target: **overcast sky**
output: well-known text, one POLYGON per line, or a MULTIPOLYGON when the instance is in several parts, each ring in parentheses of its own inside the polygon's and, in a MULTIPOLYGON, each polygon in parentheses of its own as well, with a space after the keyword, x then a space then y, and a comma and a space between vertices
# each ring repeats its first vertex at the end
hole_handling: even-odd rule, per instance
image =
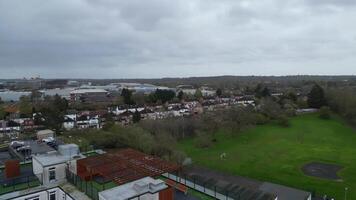
POLYGON ((45 78, 145 78, 222 75, 286 75, 309 74, 351 75, 356 73, 356 0, 351 0, 0 0, 0 78, 19 78, 39 75, 45 78))

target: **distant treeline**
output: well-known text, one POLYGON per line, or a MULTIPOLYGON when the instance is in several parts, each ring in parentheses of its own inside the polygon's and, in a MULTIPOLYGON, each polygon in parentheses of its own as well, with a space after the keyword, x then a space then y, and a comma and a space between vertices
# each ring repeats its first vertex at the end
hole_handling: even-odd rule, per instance
MULTIPOLYGON (((299 75, 294 76, 224 76, 202 77, 173 78, 146 79, 69 79, 72 80, 76 80, 83 83, 90 82, 94 84, 98 84, 102 85, 111 83, 116 82, 129 82, 148 83, 158 85, 162 85, 170 87, 175 87, 178 85, 186 85, 201 86, 206 85, 211 86, 217 88, 230 88, 243 87, 247 85, 255 84, 260 83, 268 83, 282 85, 293 85, 302 83, 307 84, 313 82, 322 82, 326 84, 334 84, 334 82, 342 83, 348 85, 356 85, 356 76, 329 76, 299 75)), ((49 79, 46 81, 50 81, 49 79)))

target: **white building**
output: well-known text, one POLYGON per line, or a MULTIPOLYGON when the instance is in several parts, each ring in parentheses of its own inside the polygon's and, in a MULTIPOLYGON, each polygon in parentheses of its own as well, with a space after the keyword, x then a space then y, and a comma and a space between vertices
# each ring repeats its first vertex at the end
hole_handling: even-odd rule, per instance
POLYGON ((66 168, 76 174, 76 160, 85 157, 80 154, 78 145, 72 144, 68 144, 66 145, 59 145, 58 152, 50 152, 46 154, 37 155, 32 157, 33 167, 33 172, 38 178, 43 185, 58 184, 66 182, 66 168))
POLYGON ((75 199, 61 189, 60 187, 55 187, 53 188, 45 189, 28 193, 25 194, 21 196, 17 196, 9 199, 14 200, 73 200, 75 199))
POLYGON ((164 181, 157 179, 157 180, 150 177, 146 177, 141 179, 125 184, 119 186, 108 190, 103 191, 99 193, 99 200, 125 200, 129 199, 134 200, 159 200, 159 193, 164 190, 168 188, 164 181))

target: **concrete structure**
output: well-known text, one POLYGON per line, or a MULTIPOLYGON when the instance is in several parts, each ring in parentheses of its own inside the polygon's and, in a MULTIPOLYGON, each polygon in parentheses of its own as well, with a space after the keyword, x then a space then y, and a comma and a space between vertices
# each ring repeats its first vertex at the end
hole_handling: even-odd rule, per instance
POLYGON ((42 90, 40 91, 43 96, 53 96, 57 95, 68 100, 70 100, 70 93, 74 90, 76 89, 74 88, 56 88, 54 89, 50 89, 42 90))
POLYGON ((181 90, 184 94, 191 95, 195 95, 196 91, 196 90, 193 86, 189 85, 179 85, 176 87, 176 91, 177 95, 181 90))
MULTIPOLYGON (((99 200, 125 200, 129 199, 136 200, 161 200, 159 193, 169 188, 168 187, 163 180, 156 180, 150 177, 146 177, 141 179, 125 184, 119 186, 108 190, 103 191, 99 193, 99 200)), ((161 199, 164 200, 171 200, 169 199, 161 199)))
POLYGON ((32 163, 33 161, 33 173, 37 176, 41 183, 45 185, 48 184, 57 184, 62 183, 66 181, 66 169, 72 172, 77 172, 76 165, 76 160, 85 157, 79 153, 79 147, 74 144, 68 144, 66 145, 60 145, 58 148, 58 152, 52 152, 36 156, 33 156, 32 163))
POLYGON ((37 191, 20 196, 15 197, 13 198, 9 198, 12 200, 73 200, 75 199, 61 189, 60 187, 53 187, 55 188, 46 189, 38 191, 37 191))
POLYGON ((107 90, 101 89, 78 89, 70 92, 70 98, 72 102, 96 102, 107 101, 109 92, 107 90))

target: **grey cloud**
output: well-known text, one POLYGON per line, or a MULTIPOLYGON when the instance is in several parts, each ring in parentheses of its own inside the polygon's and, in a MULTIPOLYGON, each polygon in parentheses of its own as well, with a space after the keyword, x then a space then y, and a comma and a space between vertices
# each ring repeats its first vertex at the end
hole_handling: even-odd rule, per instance
POLYGON ((48 77, 87 77, 102 78, 188 76, 234 74, 244 75, 285 74, 355 74, 356 29, 352 21, 356 16, 356 9, 351 0, 328 0, 324 1, 318 0, 305 1, 295 0, 237 0, 190 0, 151 0, 147 1, 135 0, 56 0, 52 1, 34 0, 23 1, 19 0, 0 0, 0 60, 1 78, 12 77, 20 77, 33 74, 48 77))

